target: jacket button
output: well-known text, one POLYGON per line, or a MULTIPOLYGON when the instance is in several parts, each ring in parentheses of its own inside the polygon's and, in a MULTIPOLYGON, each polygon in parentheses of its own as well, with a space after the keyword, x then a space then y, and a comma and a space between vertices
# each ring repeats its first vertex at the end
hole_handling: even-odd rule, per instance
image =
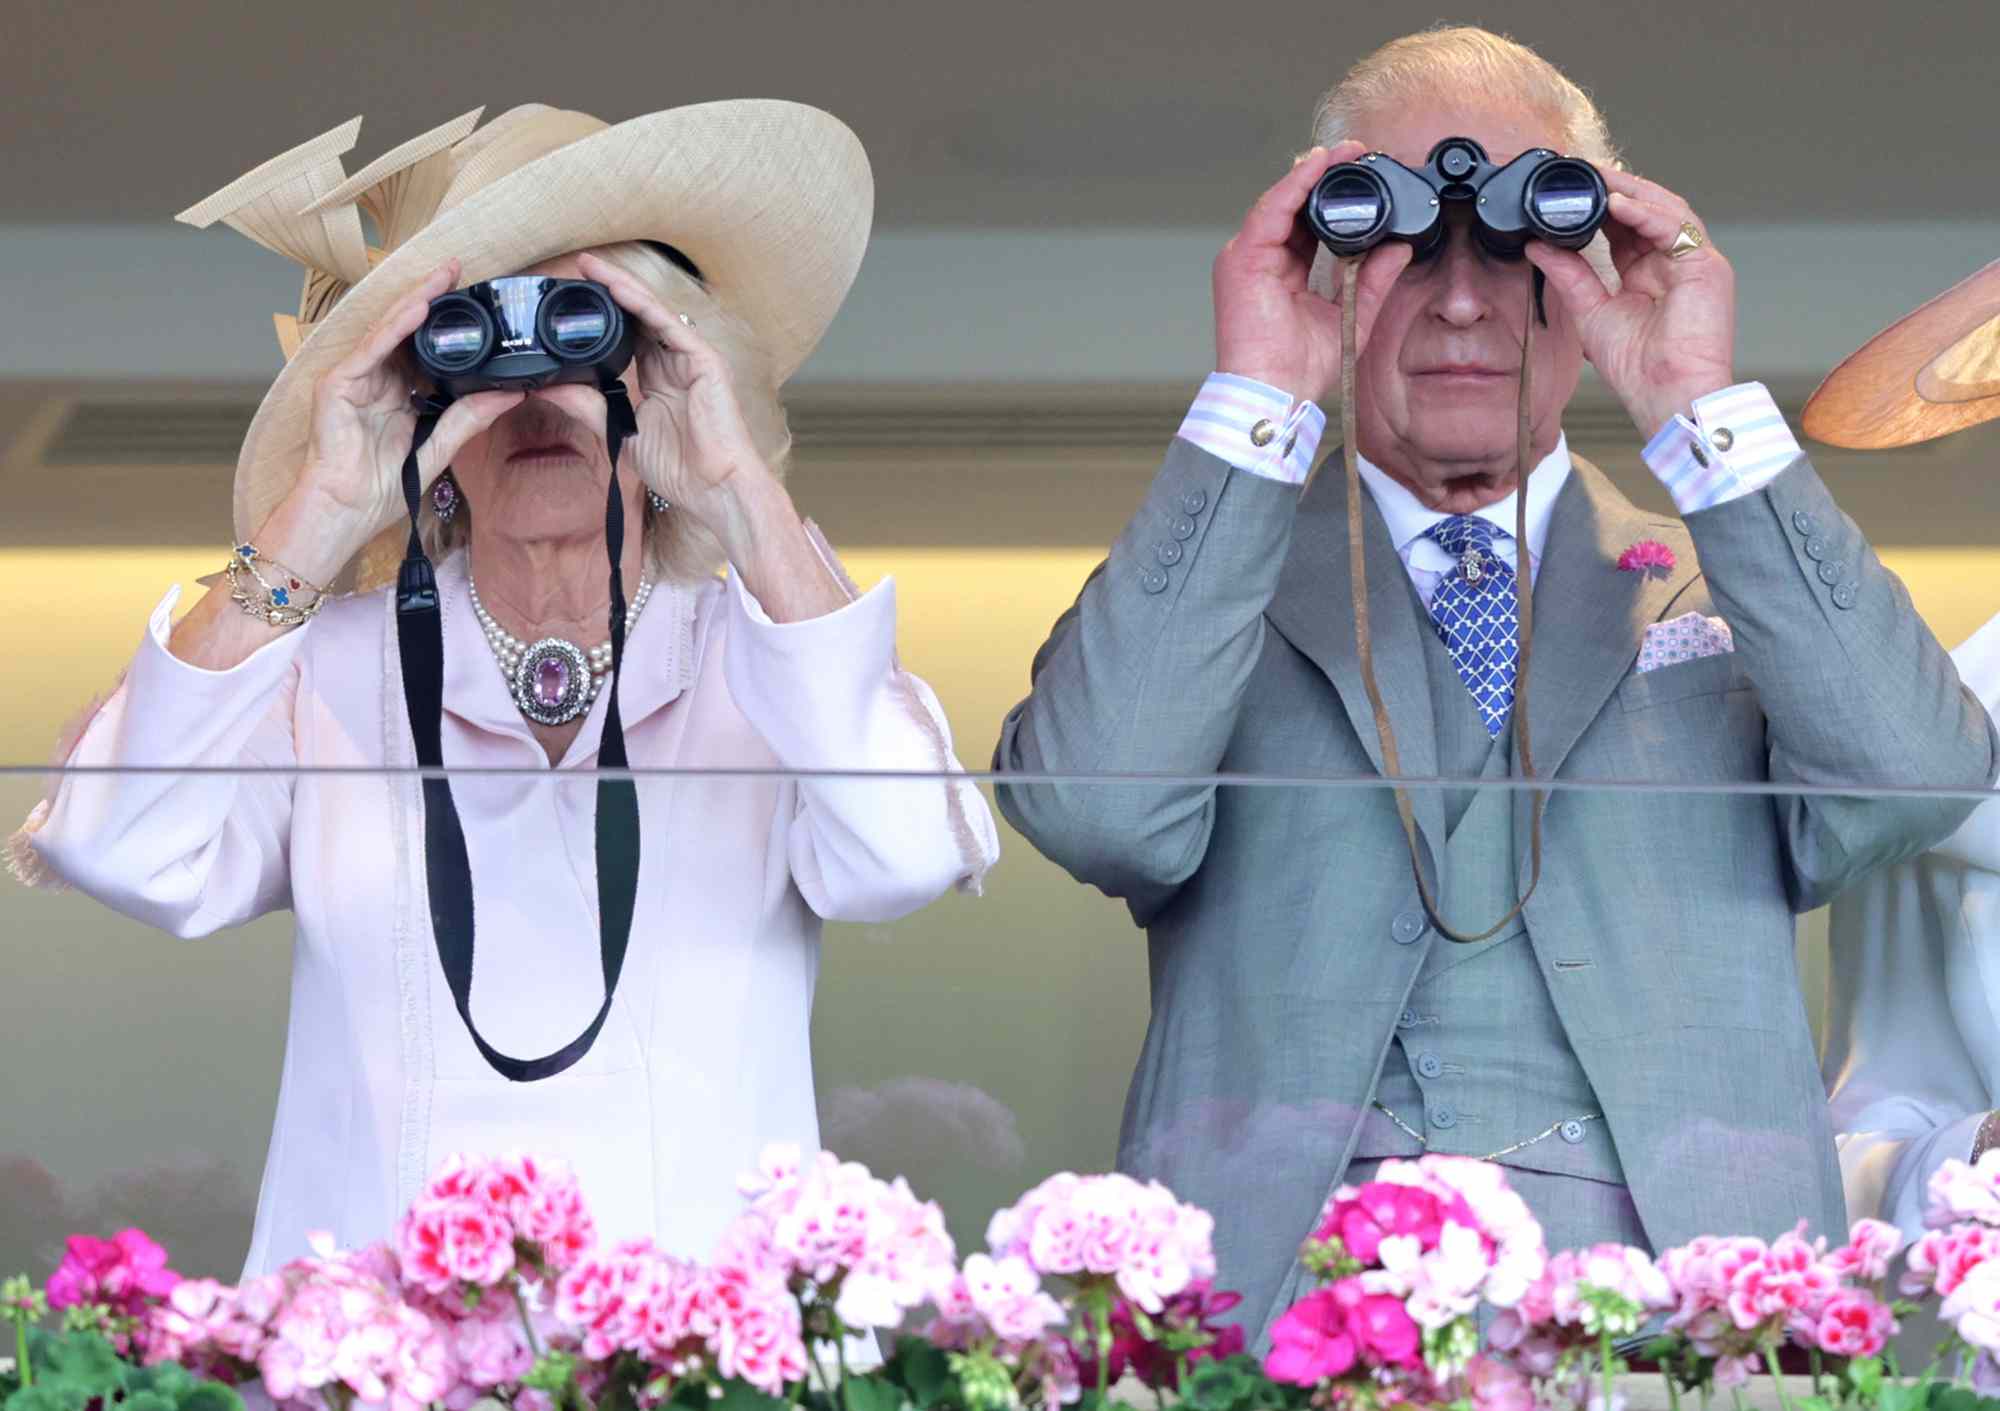
POLYGON ((1846 581, 1837 585, 1833 590, 1831 596, 1836 607, 1843 609, 1850 609, 1854 606, 1857 596, 1855 585, 1852 581, 1846 581))
POLYGON ((1438 1078, 1443 1072, 1444 1066, 1439 1056, 1432 1052, 1426 1052, 1419 1055, 1416 1065, 1419 1075, 1426 1078, 1438 1078))
POLYGON ((1817 531, 1817 523, 1813 516, 1804 510, 1798 510, 1792 517, 1792 523, 1796 532, 1803 536, 1813 536, 1817 531))
POLYGON ((1397 1021, 1398 1027, 1406 1028, 1413 1027, 1418 1023, 1419 1017, 1413 1008, 1405 1008, 1401 1013, 1397 1021))
POLYGON ((1184 552, 1182 544, 1177 541, 1170 540, 1160 542, 1156 547, 1156 556, 1161 564, 1170 567, 1178 564, 1182 559, 1184 552))
POLYGON ((1453 1108, 1445 1104, 1439 1104, 1429 1109, 1429 1121, 1431 1125, 1442 1130, 1452 1129, 1457 1124, 1458 1116, 1453 1108))
POLYGON ((1208 501, 1205 491, 1198 488, 1189 491, 1184 495, 1181 505, 1184 512, 1191 516, 1200 514, 1206 508, 1208 501))
POLYGON ((1806 539, 1804 546, 1804 552, 1809 559, 1819 561, 1824 558, 1828 548, 1827 541, 1821 536, 1815 535, 1806 539))
POLYGON ((1818 566, 1817 575, 1822 582, 1829 586, 1835 585, 1841 580, 1843 572, 1841 565, 1832 561, 1822 561, 1818 566))
POLYGON ((1185 541, 1189 539, 1194 535, 1196 528, 1193 519, 1183 515, 1175 517, 1170 526, 1170 531, 1175 539, 1185 541))
POLYGON ((1585 1134, 1583 1123, 1574 1119, 1563 1122, 1559 1129, 1559 1135, 1564 1142, 1574 1145, 1583 1142, 1585 1134))
POLYGON ((1168 576, 1161 568, 1149 568, 1141 577, 1141 587, 1147 593, 1156 595, 1164 591, 1168 584, 1168 576))
POLYGON ((1428 922, 1420 910, 1409 910, 1398 914, 1393 920, 1391 930, 1393 939, 1399 944, 1409 944, 1421 937, 1427 928, 1428 922))

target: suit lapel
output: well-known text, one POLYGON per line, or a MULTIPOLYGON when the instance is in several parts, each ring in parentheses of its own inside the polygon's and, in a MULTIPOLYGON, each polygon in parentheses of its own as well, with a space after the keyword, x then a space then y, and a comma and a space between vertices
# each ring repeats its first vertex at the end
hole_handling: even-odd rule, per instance
POLYGON ((1571 474, 1556 501, 1534 590, 1533 654, 1528 681, 1530 740, 1537 775, 1555 777, 1576 742, 1634 663, 1647 626, 1655 622, 1698 573, 1691 537, 1679 521, 1643 513, 1629 503, 1594 466, 1575 457, 1571 474), (1675 553, 1675 568, 1666 572, 1624 572, 1615 567, 1619 556, 1636 541, 1651 538, 1666 544, 1675 553))
MULTIPOLYGON (((1350 590, 1346 487, 1337 446, 1314 476, 1301 501, 1290 551, 1266 616, 1273 627, 1317 667, 1334 686, 1357 735, 1378 772, 1385 770, 1382 747, 1360 669, 1350 590)), ((1419 619, 1416 600, 1378 509, 1363 490, 1364 542, 1374 663, 1379 688, 1395 734, 1404 778, 1427 778, 1437 774, 1435 728, 1420 631, 1429 627, 1419 619)), ((1436 787, 1410 790, 1415 815, 1434 857, 1441 856, 1445 840, 1443 800, 1436 787)))

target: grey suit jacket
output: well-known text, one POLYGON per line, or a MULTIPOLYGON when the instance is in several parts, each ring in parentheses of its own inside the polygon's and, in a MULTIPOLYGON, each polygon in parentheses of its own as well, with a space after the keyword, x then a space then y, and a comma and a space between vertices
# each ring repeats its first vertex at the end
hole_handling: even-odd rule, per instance
MULTIPOLYGON (((1152 1017, 1127 1100, 1119 1163, 1212 1210, 1223 1281, 1245 1292, 1244 1321, 1255 1334, 1303 1289, 1295 1251, 1346 1165, 1404 1002, 1435 932, 1424 930, 1404 841, 1387 788, 1165 784, 1003 784, 997 801, 1016 827, 1075 876, 1123 899, 1149 936, 1152 1017)), ((1564 1028, 1598 1095, 1648 1237, 1660 1249, 1704 1232, 1771 1236, 1803 1217, 1831 1236, 1845 1229, 1841 1187, 1794 961, 1794 911, 1818 905, 1860 873, 1927 848, 1968 816, 1970 801, 1556 792, 1546 808, 1544 873, 1524 918, 1564 1028)), ((1539 774, 1605 780, 1846 782, 1981 787, 1993 776, 1997 747, 1987 718, 1890 574, 1802 457, 1762 490, 1678 521, 1640 513, 1581 460, 1557 501, 1536 589, 1529 721, 1539 774), (1735 652, 1635 674, 1645 627, 1688 611, 1720 614, 1733 628, 1735 652), (1663 578, 1616 571, 1617 555, 1642 537, 1668 543, 1679 565, 1663 578)), ((1177 438, 1144 504, 1036 658, 1031 695, 1006 719, 995 762, 999 770, 1331 776, 1380 773, 1380 745, 1356 664, 1342 478, 1335 462, 1306 493, 1241 471, 1177 438)), ((1410 778, 1437 773, 1420 631, 1429 630, 1371 500, 1365 549, 1378 675, 1410 778)), ((1431 877, 1445 838, 1439 792, 1418 788, 1413 799, 1431 877)), ((1498 918, 1454 916, 1459 930, 1498 918)))

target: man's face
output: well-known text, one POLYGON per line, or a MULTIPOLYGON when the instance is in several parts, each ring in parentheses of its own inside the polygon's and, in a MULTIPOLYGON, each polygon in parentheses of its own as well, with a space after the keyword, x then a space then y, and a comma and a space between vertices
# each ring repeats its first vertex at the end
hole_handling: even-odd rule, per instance
MULTIPOLYGON (((1474 238, 1465 203, 1451 203, 1447 240, 1438 254, 1405 270, 1387 296, 1357 367, 1357 440, 1362 454, 1411 488, 1426 505, 1463 514, 1505 498, 1515 484, 1517 424, 1523 330, 1531 311, 1533 267, 1524 259, 1504 261, 1485 254, 1474 238)), ((1474 104, 1415 104, 1365 119, 1355 136, 1412 168, 1420 168, 1436 142, 1453 134, 1475 138, 1500 165, 1532 147, 1564 148, 1554 121, 1474 104)), ((1531 424, 1534 461, 1554 448, 1563 409, 1576 389, 1582 362, 1580 343, 1566 311, 1552 289, 1545 300, 1549 324, 1535 327, 1531 424)))

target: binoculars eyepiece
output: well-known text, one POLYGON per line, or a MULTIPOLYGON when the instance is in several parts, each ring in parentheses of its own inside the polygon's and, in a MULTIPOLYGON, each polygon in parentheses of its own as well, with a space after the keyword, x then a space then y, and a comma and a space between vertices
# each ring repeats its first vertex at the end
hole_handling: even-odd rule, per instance
POLYGON ((1387 239, 1406 241, 1419 261, 1438 253, 1446 236, 1446 202, 1469 203, 1473 214, 1472 232, 1484 250, 1501 259, 1517 259, 1531 238, 1571 251, 1586 245, 1608 216, 1608 193, 1600 173, 1589 163, 1545 148, 1530 149, 1503 166, 1492 163, 1479 143, 1467 137, 1447 137, 1432 149, 1423 168, 1414 170, 1379 151, 1328 169, 1309 196, 1304 213, 1317 238, 1335 256, 1361 255, 1387 239))
POLYGON ((616 377, 630 364, 633 350, 631 327, 607 288, 597 282, 537 276, 506 276, 450 291, 432 300, 425 319, 408 341, 415 364, 452 398, 487 389, 529 390, 565 381, 598 384, 601 374, 616 377))

